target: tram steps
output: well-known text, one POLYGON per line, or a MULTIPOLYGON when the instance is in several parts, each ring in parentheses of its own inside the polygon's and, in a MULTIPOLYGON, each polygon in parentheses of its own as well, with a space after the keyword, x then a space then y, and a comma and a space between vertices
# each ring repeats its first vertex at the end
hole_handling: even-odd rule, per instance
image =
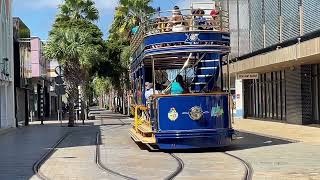
POLYGON ((129 133, 135 142, 141 142, 145 144, 155 144, 156 142, 156 140, 154 136, 149 137, 145 137, 138 133, 132 128, 133 129, 130 129, 129 133))
POLYGON ((152 129, 150 129, 152 128, 145 124, 141 124, 143 125, 139 125, 138 128, 139 131, 144 134, 149 134, 153 133, 152 129))

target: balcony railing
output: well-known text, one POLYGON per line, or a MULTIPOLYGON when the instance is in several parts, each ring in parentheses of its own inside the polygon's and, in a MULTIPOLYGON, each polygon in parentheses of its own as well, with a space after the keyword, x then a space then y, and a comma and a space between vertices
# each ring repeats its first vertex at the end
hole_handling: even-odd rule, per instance
POLYGON ((148 16, 144 22, 139 26, 139 30, 135 33, 131 40, 131 47, 133 52, 138 48, 142 41, 145 36, 164 33, 177 32, 200 31, 207 31, 224 32, 229 33, 229 16, 227 12, 221 9, 217 10, 209 9, 183 9, 179 10, 174 10, 159 12, 155 14, 148 16))

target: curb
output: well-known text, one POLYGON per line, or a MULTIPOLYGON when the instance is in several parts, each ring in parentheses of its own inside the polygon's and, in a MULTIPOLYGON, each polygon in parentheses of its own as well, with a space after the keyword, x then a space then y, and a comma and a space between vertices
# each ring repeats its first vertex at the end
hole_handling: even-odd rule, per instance
POLYGON ((0 129, 0 135, 3 135, 8 133, 16 129, 17 128, 3 128, 5 129, 0 129))

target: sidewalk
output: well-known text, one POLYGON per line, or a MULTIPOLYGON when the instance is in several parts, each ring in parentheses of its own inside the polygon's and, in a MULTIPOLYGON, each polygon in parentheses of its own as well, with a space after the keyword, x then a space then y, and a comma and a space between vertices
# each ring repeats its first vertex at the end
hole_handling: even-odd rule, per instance
POLYGON ((15 130, 15 128, 6 128, 4 129, 0 129, 0 135, 5 134, 11 131, 15 130))
MULTIPOLYGON (((68 132, 77 130, 83 128, 87 128, 82 126, 71 128, 66 127, 66 123, 62 128, 60 125, 60 121, 55 121, 45 122, 44 121, 45 125, 39 125, 41 121, 37 121, 30 123, 30 126, 18 128, 14 128, 7 130, 1 131, 5 133, 0 134, 0 179, 29 179, 35 175, 33 171, 33 167, 34 163, 38 161, 60 138, 68 132)), ((90 124, 88 128, 92 127, 90 124)))
POLYGON ((277 122, 264 121, 251 119, 238 119, 240 120, 235 120, 233 127, 237 130, 245 131, 260 134, 271 136, 279 137, 284 139, 288 139, 302 142, 311 143, 320 143, 320 128, 301 125, 296 125, 277 122))
POLYGON ((292 143, 247 149, 232 151, 230 153, 239 157, 240 157, 250 163, 254 170, 253 179, 257 180, 313 180, 320 179, 320 156, 316 155, 320 153, 320 128, 282 123, 250 119, 240 119, 235 121, 233 126, 236 130, 248 132, 255 134, 284 139, 287 139, 296 143, 292 143))

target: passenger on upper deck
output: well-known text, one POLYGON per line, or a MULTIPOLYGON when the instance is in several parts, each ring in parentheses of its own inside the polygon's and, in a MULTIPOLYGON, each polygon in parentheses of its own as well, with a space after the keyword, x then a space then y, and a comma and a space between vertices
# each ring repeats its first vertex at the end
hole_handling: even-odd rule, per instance
POLYGON ((219 27, 219 18, 218 18, 220 13, 219 10, 213 9, 210 14, 212 18, 211 22, 210 23, 211 27, 212 25, 212 30, 216 30, 217 28, 218 25, 219 27))
POLYGON ((183 17, 181 13, 180 8, 178 6, 174 6, 174 10, 172 12, 172 17, 171 17, 168 25, 168 29, 173 31, 176 32, 180 32, 185 30, 185 26, 183 24, 183 17))
POLYGON ((200 9, 199 9, 195 11, 195 15, 196 15, 194 22, 195 20, 195 26, 198 28, 196 29, 202 30, 206 29, 207 24, 207 20, 204 16, 205 14, 204 10, 200 9))

